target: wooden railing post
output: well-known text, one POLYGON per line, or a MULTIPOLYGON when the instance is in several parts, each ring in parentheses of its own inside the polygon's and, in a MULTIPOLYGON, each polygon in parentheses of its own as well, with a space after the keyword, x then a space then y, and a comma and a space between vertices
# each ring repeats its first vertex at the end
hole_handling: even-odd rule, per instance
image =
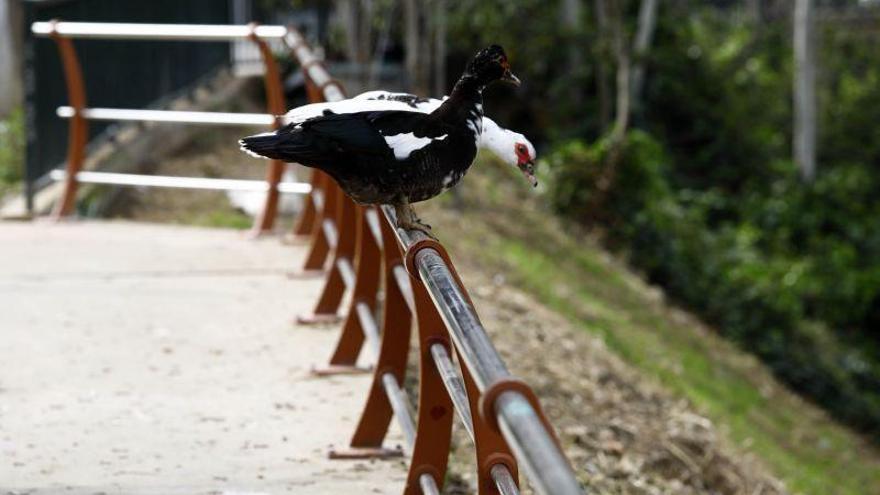
POLYGON ((78 186, 76 175, 81 171, 85 158, 88 135, 88 124, 82 113, 86 105, 85 91, 83 82, 81 66, 74 47, 70 39, 59 34, 56 29, 57 20, 52 20, 51 25, 51 31, 50 36, 56 43, 63 66, 69 104, 74 109, 74 115, 70 118, 66 167, 66 175, 62 195, 53 208, 52 217, 56 221, 70 214, 74 208, 78 186))
MULTIPOLYGON (((267 43, 256 34, 257 23, 251 23, 249 37, 257 46, 260 52, 265 69, 265 75, 264 79, 268 112, 276 117, 273 128, 278 129, 282 124, 281 117, 286 111, 286 106, 282 83, 279 70, 273 54, 267 43)), ((255 219, 252 233, 257 235, 272 231, 277 215, 279 196, 278 185, 281 181, 286 164, 279 160, 271 160, 267 169, 266 180, 268 187, 264 205, 261 212, 255 219)))

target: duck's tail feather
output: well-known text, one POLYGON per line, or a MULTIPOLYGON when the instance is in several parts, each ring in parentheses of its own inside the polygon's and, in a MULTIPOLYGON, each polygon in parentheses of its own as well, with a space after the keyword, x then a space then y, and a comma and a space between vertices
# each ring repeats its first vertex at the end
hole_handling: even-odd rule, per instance
POLYGON ((281 144, 286 138, 274 131, 246 137, 239 140, 240 149, 250 155, 259 158, 284 160, 281 144))
POLYGON ((283 128, 275 131, 242 138, 239 142, 241 149, 250 155, 262 158, 280 160, 287 162, 296 162, 304 165, 308 165, 315 160, 320 160, 321 156, 320 150, 316 149, 314 139, 310 136, 288 128, 283 128))

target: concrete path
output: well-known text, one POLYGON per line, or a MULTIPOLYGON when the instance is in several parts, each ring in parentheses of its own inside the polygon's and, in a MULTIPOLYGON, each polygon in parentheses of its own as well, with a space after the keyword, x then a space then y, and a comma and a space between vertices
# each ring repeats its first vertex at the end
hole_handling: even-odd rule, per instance
MULTIPOLYGON (((275 238, 251 241, 234 231, 110 222, 100 223, 79 222, 62 225, 0 223, 0 493, 147 494, 399 494, 406 476, 403 461, 331 461, 326 458, 328 445, 346 445, 365 398, 370 379, 364 375, 319 379, 308 376, 310 365, 323 362, 332 350, 339 328, 304 328, 291 325, 293 315, 309 310, 320 288, 320 280, 290 280, 284 274, 301 263, 306 248, 284 246, 275 238)), ((401 442, 397 432, 392 430, 391 444, 401 442)))

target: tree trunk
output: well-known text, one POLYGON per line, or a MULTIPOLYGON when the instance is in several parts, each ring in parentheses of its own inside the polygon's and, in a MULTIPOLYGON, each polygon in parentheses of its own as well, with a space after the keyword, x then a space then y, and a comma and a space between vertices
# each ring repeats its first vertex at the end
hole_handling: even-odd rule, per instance
POLYGON ((635 110, 640 108, 641 95, 644 83, 644 61, 651 45, 656 25, 659 0, 642 0, 639 13, 638 28, 634 42, 634 50, 635 60, 632 69, 632 106, 635 110))
POLYGON ((388 6, 386 11, 382 13, 382 25, 374 48, 373 59, 370 66, 369 75, 367 82, 367 89, 372 89, 378 87, 380 80, 380 75, 384 66, 384 57, 391 42, 391 29, 395 19, 396 7, 396 2, 391 2, 388 6))
POLYGON ((630 114, 631 92, 629 47, 625 33, 624 17, 625 3, 621 0, 610 0, 607 11, 613 43, 616 65, 616 96, 615 119, 609 138, 609 148, 601 166, 601 171, 596 181, 596 190, 587 210, 596 220, 602 216, 605 204, 616 178, 618 165, 622 155, 630 114))
POLYGON ((362 84, 366 85, 370 76, 369 72, 370 58, 371 58, 373 5, 373 0, 361 0, 358 24, 359 26, 357 34, 358 41, 357 52, 357 61, 362 84))
POLYGON ((794 85, 794 126, 793 148, 794 160, 799 168, 804 181, 812 182, 816 171, 816 100, 815 81, 816 73, 815 46, 813 28, 813 11, 812 0, 796 0, 794 12, 794 52, 795 58, 794 85))
POLYGON ((439 98, 446 94, 446 68, 447 46, 447 25, 446 14, 447 4, 446 0, 435 0, 435 27, 434 80, 434 96, 439 98))
POLYGON ((360 11, 359 0, 345 0, 338 3, 339 17, 345 33, 345 50, 347 59, 352 62, 357 62, 359 56, 358 51, 359 36, 358 38, 360 11))
POLYGON ((426 49, 429 45, 422 26, 422 2, 415 0, 404 0, 405 45, 406 53, 405 63, 409 79, 409 90, 415 94, 426 95, 428 91, 427 70, 430 66, 430 52, 426 49))
POLYGON ((597 66, 596 75, 597 95, 599 103, 599 127, 600 134, 604 133, 607 129, 610 123, 611 107, 611 93, 608 81, 607 46, 611 44, 608 41, 609 36, 607 13, 605 5, 605 0, 594 0, 594 4, 598 35, 599 40, 596 61, 597 66))
POLYGON ((581 0, 564 0, 560 9, 560 22, 565 28, 566 33, 569 39, 569 44, 567 57, 568 73, 576 75, 576 77, 569 85, 569 97, 571 105, 576 109, 580 107, 582 98, 580 88, 581 88, 580 77, 583 68, 582 49, 579 40, 579 35, 581 28, 581 0))
POLYGON ((17 1, 0 0, 0 117, 4 117, 14 109, 22 104, 23 100, 22 62, 21 58, 23 49, 22 19, 23 15, 21 3, 17 1))
POLYGON ((612 141, 616 143, 622 140, 628 128, 630 113, 630 62, 629 51, 624 34, 624 18, 623 6, 612 0, 613 10, 612 28, 614 43, 614 49, 617 67, 616 74, 616 97, 615 122, 612 131, 612 141))

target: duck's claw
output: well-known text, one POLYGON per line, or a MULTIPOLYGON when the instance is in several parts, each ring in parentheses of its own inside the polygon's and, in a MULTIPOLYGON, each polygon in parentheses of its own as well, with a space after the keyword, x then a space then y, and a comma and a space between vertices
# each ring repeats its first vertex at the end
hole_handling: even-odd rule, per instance
POLYGON ((422 222, 418 219, 398 219, 398 227, 408 231, 413 230, 422 232, 429 237, 435 240, 438 240, 433 234, 431 226, 422 222))

